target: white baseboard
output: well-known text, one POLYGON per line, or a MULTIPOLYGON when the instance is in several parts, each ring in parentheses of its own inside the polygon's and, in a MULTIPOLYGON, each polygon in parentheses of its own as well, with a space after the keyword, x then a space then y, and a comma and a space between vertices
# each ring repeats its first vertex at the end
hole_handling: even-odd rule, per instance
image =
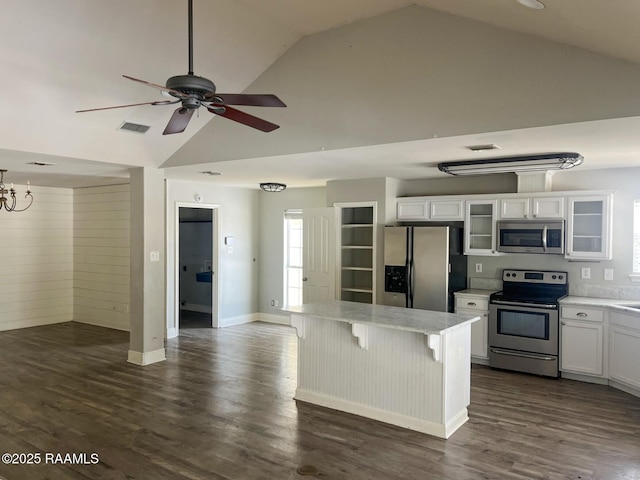
POLYGON ((61 323, 65 323, 73 321, 70 317, 65 316, 63 317, 55 317, 36 319, 21 320, 17 321, 5 322, 0 322, 0 331, 5 331, 26 328, 56 324, 61 323))
POLYGON ((260 312, 256 314, 256 321, 262 321, 264 322, 278 324, 290 326, 290 315, 280 315, 265 313, 260 312))
POLYGON ((172 327, 167 329, 166 336, 167 339, 174 338, 178 336, 178 328, 174 327, 172 327))
POLYGON ((627 385, 624 384, 614 380, 609 380, 609 385, 612 387, 620 390, 637 397, 640 397, 640 389, 627 385))
POLYGON ((442 438, 448 438, 468 420, 468 413, 466 407, 461 411, 451 420, 446 425, 398 413, 385 410, 318 393, 303 389, 297 388, 294 399, 349 413, 357 415, 427 434, 442 438))
POLYGON ((195 304, 189 303, 185 303, 185 304, 180 306, 180 310, 185 310, 203 313, 212 313, 212 306, 210 305, 195 304))
POLYGON ((245 315, 242 315, 234 317, 231 317, 219 320, 219 327, 221 328, 253 322, 257 320, 256 314, 249 314, 245 315))
POLYGON ((149 352, 140 352, 129 350, 128 353, 128 357, 127 361, 130 363, 142 366, 150 365, 151 364, 166 360, 165 353, 165 349, 164 348, 149 352))
POLYGON ((607 385, 609 384, 609 379, 601 377, 596 377, 588 375, 579 374, 568 372, 561 371, 561 377, 567 379, 596 384, 607 385))
POLYGON ((96 326, 118 330, 123 331, 130 331, 130 325, 125 325, 106 321, 98 319, 82 319, 74 318, 74 322, 86 324, 96 326))

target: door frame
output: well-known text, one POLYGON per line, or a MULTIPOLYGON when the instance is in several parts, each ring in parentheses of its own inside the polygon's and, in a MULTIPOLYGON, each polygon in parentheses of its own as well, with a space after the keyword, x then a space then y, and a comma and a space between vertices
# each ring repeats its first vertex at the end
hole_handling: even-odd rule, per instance
POLYGON ((174 321, 176 334, 179 335, 179 329, 180 301, 179 295, 180 279, 180 245, 179 241, 180 237, 180 208, 190 208, 207 209, 212 210, 212 281, 211 285, 212 291, 212 318, 211 327, 216 328, 220 328, 219 321, 219 314, 220 308, 219 301, 219 245, 220 241, 219 232, 219 204, 211 204, 187 202, 175 202, 175 223, 174 228, 175 236, 174 240, 175 244, 174 267, 174 321))

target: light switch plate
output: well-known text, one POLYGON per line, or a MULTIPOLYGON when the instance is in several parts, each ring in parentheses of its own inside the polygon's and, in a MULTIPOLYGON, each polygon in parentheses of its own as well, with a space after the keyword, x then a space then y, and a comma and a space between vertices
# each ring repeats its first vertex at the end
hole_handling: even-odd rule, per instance
POLYGON ((158 251, 151 251, 150 254, 150 261, 153 262, 159 262, 160 260, 160 252, 158 251))
POLYGON ((604 280, 613 281, 614 277, 614 270, 609 268, 608 269, 604 269, 604 280))

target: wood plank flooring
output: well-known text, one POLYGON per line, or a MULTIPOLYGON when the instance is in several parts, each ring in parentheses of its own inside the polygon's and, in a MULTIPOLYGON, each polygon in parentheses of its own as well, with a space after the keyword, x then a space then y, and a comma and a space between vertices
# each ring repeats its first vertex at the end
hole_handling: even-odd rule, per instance
POLYGON ((128 333, 74 323, 68 323, 0 333, 0 452, 98 453, 98 465, 45 464, 0 466, 0 478, 9 480, 36 479, 303 479, 295 470, 302 465, 313 465, 319 470, 318 479, 385 479, 476 480, 480 479, 619 480, 640 479, 640 399, 611 388, 566 380, 555 380, 479 367, 473 367, 470 420, 447 441, 381 423, 292 400, 296 383, 296 336, 290 327, 258 323, 220 329, 186 328, 178 338, 167 341, 167 361, 146 367, 127 364, 128 333))

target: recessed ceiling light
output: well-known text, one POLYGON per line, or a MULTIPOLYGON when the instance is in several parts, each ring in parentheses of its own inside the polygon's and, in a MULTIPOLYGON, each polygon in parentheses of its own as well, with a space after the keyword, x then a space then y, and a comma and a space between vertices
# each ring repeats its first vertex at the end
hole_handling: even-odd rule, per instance
POLYGON ((221 172, 209 171, 200 171, 199 173, 204 175, 213 176, 218 176, 223 174, 221 172))
POLYGON ((520 4, 526 7, 533 9, 544 9, 545 5, 541 2, 537 0, 517 0, 520 4))

